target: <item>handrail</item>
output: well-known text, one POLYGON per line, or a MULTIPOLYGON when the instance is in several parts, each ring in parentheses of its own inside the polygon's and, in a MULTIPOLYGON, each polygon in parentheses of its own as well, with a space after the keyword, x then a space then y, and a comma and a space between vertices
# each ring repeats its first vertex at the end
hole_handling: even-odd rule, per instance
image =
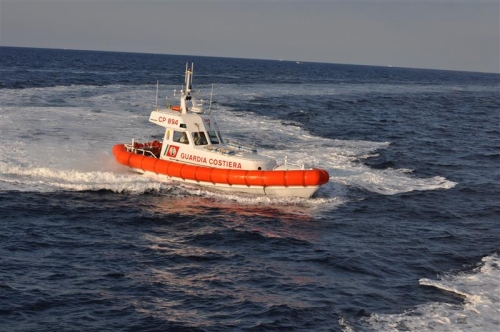
POLYGON ((205 149, 209 151, 218 153, 226 155, 231 155, 235 153, 233 150, 229 149, 225 149, 221 147, 219 147, 212 145, 207 145, 206 144, 205 149))
POLYGON ((227 140, 226 143, 227 145, 238 149, 238 150, 242 150, 250 152, 255 154, 257 153, 257 149, 255 147, 251 147, 246 145, 240 144, 239 142, 227 140))
POLYGON ((151 156, 155 158, 158 158, 151 150, 142 148, 135 148, 133 145, 129 144, 125 144, 125 146, 127 150, 127 152, 129 152, 137 154, 141 154, 145 156, 147 155, 151 156))

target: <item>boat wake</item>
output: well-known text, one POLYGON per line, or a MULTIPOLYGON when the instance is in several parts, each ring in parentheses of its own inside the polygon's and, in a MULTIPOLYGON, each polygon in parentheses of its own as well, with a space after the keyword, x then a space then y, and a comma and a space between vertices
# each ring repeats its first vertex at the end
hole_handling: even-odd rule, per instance
POLYGON ((52 192, 60 190, 75 191, 88 191, 109 190, 117 193, 138 194, 154 191, 161 191, 169 188, 169 184, 163 184, 135 174, 131 174, 127 172, 118 173, 97 171, 85 172, 74 170, 61 170, 44 167, 38 167, 26 168, 18 166, 11 166, 0 161, 0 190, 5 191, 13 190, 18 191, 25 191, 52 192))
MULTIPOLYGON (((374 169, 360 162, 366 158, 378 156, 378 150, 390 148, 390 142, 378 142, 343 140, 335 140, 312 136, 306 131, 300 128, 296 128, 291 132, 281 125, 280 121, 268 119, 264 120, 254 119, 258 123, 253 123, 251 127, 258 127, 263 136, 273 136, 269 133, 278 131, 280 134, 274 134, 273 141, 287 141, 292 148, 285 148, 278 151, 264 150, 264 153, 272 153, 279 158, 292 157, 295 162, 315 167, 324 167, 330 175, 330 182, 350 188, 355 188, 384 195, 394 195, 414 191, 436 190, 453 188, 457 183, 448 180, 443 177, 420 178, 412 176, 413 170, 388 168, 384 169, 374 169)), ((223 124, 227 126, 243 126, 243 123, 239 123, 234 121, 223 124)), ((330 189, 333 194, 337 191, 330 189)), ((248 116, 244 123, 248 123, 248 116)))
MULTIPOLYGON (((109 190, 119 193, 139 194, 153 191, 168 192, 173 184, 163 183, 125 171, 113 165, 110 147, 117 142, 128 140, 130 136, 149 139, 160 137, 162 133, 153 129, 144 130, 147 125, 147 115, 152 106, 143 86, 111 86, 99 87, 59 86, 22 90, 21 97, 17 97, 18 91, 4 90, 0 98, 0 104, 5 105, 0 124, 0 131, 4 134, 0 139, 0 190, 42 191, 67 190, 109 190), (70 102, 61 98, 53 98, 70 95, 70 102), (38 106, 30 106, 36 101, 38 106)), ((234 132, 225 134, 229 140, 234 139, 243 143, 256 141, 260 153, 274 156, 281 161, 287 156, 290 163, 304 164, 308 167, 320 167, 326 169, 330 175, 330 181, 323 186, 310 201, 315 205, 332 205, 343 204, 351 200, 352 189, 387 195, 392 195, 418 190, 450 189, 457 184, 441 177, 421 178, 413 176, 411 170, 399 169, 376 169, 359 162, 366 158, 377 155, 377 151, 390 148, 390 142, 377 142, 329 139, 314 136, 302 128, 293 126, 293 130, 281 121, 246 112, 243 116, 234 116, 234 110, 220 105, 216 111, 217 118, 223 128, 239 128, 234 132)), ((283 200, 266 198, 249 198, 244 195, 223 193, 219 194, 186 185, 184 194, 211 197, 215 195, 223 199, 262 204, 283 204, 283 200)), ((221 90, 229 95, 239 94, 238 87, 227 86, 221 90)), ((302 200, 289 199, 285 202, 303 204, 302 200)), ((150 91, 156 89, 152 85, 150 91)))

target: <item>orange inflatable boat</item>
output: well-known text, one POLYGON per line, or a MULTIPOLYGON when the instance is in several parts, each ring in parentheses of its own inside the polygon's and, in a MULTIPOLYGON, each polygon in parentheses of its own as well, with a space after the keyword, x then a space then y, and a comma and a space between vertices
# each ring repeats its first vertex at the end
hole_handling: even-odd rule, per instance
POLYGON ((186 65, 185 90, 181 90, 180 105, 170 106, 161 110, 157 108, 151 112, 149 121, 165 128, 163 142, 156 141, 143 143, 133 141, 129 144, 119 144, 114 146, 113 153, 117 161, 137 172, 155 174, 160 178, 211 187, 215 189, 265 195, 311 197, 321 186, 329 181, 329 174, 324 170, 315 168, 311 169, 289 163, 285 160, 284 165, 278 165, 274 158, 258 154, 256 149, 223 139, 218 128, 217 123, 211 112, 204 112, 202 103, 198 103, 196 96, 191 93, 193 68, 186 65))
POLYGON ((208 186, 212 186, 229 190, 252 193, 285 196, 301 196, 310 197, 315 190, 329 181, 329 174, 324 170, 318 169, 300 170, 247 170, 207 167, 182 163, 160 159, 154 156, 161 151, 161 142, 156 146, 154 142, 145 144, 135 143, 135 148, 131 148, 124 144, 114 145, 113 154, 118 162, 139 172, 147 172, 165 176, 174 180, 208 186))

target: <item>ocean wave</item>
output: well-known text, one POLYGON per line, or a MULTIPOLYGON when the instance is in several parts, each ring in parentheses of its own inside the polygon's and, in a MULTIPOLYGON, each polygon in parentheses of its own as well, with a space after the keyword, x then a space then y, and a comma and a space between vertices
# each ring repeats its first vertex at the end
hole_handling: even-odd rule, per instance
POLYGON ((478 267, 469 272, 463 272, 456 274, 444 274, 438 281, 425 278, 419 280, 420 285, 454 293, 463 298, 463 304, 459 305, 437 302, 420 305, 404 313, 391 315, 373 314, 367 320, 371 329, 378 331, 398 331, 402 330, 419 331, 496 331, 500 324, 500 289, 498 285, 500 278, 500 257, 497 253, 489 256, 484 257, 478 267))

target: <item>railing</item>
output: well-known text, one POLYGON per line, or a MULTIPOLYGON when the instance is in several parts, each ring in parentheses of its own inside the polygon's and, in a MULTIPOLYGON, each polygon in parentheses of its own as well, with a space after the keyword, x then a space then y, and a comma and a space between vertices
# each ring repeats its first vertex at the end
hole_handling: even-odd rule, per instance
POLYGON ((159 158, 151 151, 152 149, 152 147, 145 147, 137 148, 133 146, 135 145, 129 144, 125 144, 127 151, 135 154, 141 154, 145 156, 150 156, 155 158, 159 158))
POLYGON ((288 158, 286 155, 284 159, 284 164, 278 165, 272 169, 279 169, 285 167, 285 169, 294 169, 298 170, 299 169, 303 170, 306 169, 306 165, 305 164, 299 165, 301 164, 292 163, 288 162, 288 158))
POLYGON ((257 153, 257 149, 254 147, 247 146, 234 141, 226 141, 226 144, 241 151, 249 152, 252 153, 256 154, 257 153))
POLYGON ((212 145, 208 145, 204 148, 207 150, 212 152, 216 152, 225 155, 231 155, 235 154, 235 151, 230 149, 227 149, 219 147, 212 145))

